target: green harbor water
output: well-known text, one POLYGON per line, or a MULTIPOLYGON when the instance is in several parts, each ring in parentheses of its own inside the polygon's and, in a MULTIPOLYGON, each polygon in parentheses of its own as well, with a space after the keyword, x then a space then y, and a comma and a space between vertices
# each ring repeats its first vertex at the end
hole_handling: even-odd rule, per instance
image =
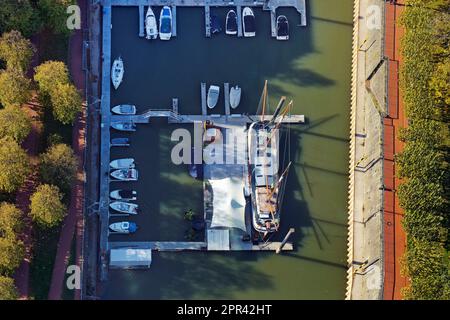
MULTIPOLYGON (((346 239, 351 51, 352 19, 352 0, 307 0, 308 27, 298 27, 300 19, 295 9, 280 8, 276 14, 287 14, 291 29, 289 42, 281 42, 270 38, 270 14, 256 9, 257 37, 252 39, 234 38, 221 33, 205 39, 203 8, 177 8, 177 37, 167 42, 149 41, 138 37, 138 7, 113 8, 112 35, 112 59, 122 55, 125 66, 124 80, 118 90, 111 93, 111 104, 130 103, 137 105, 139 113, 151 108, 169 109, 173 98, 179 98, 179 112, 183 114, 200 114, 200 82, 222 85, 226 81, 242 87, 242 100, 236 112, 255 114, 265 78, 269 81, 269 94, 271 106, 275 105, 282 94, 295 101, 293 113, 306 115, 307 124, 291 126, 290 149, 292 163, 284 198, 280 237, 292 226, 296 231, 291 239, 294 243, 295 251, 278 255, 266 252, 188 253, 154 253, 151 269, 143 271, 110 271, 108 281, 101 286, 103 299, 344 299, 346 272, 346 239)), ((114 182, 110 188, 132 187, 137 190, 141 213, 130 220, 137 221, 140 230, 132 236, 111 236, 110 241, 182 241, 189 225, 183 218, 183 212, 190 208, 197 212, 203 212, 202 184, 189 177, 186 166, 175 166, 170 159, 171 142, 170 135, 177 126, 156 121, 148 125, 140 125, 137 132, 128 135, 113 132, 111 136, 130 136, 132 147, 112 149, 111 158, 135 157, 139 173, 139 182, 126 184, 114 182)), ((225 19, 226 9, 212 8, 212 12, 225 19)), ((224 113, 223 100, 220 100, 213 113, 224 113)), ((161 8, 155 8, 157 17, 161 8)))

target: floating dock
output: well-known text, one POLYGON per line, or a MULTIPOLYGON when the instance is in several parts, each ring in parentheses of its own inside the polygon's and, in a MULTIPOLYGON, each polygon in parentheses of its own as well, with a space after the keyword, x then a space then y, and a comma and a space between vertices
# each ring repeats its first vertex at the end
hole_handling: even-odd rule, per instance
POLYGON ((205 19, 205 28, 206 36, 207 38, 211 37, 211 28, 210 11, 210 7, 209 5, 205 5, 205 15, 204 13, 205 19))
POLYGON ((225 111, 225 115, 230 115, 230 92, 229 83, 224 83, 224 97, 225 111))
POLYGON ((143 5, 139 5, 139 37, 144 37, 145 35, 145 14, 144 7, 143 5))

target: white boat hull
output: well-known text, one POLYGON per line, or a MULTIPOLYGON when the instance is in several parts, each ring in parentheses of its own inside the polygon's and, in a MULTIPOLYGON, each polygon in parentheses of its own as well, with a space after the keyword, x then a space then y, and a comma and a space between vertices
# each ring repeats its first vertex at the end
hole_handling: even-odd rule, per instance
POLYGON ((246 37, 254 37, 256 36, 255 25, 255 17, 253 11, 250 7, 245 7, 243 10, 242 18, 243 28, 243 36, 246 37), (248 24, 246 21, 249 20, 248 24))
POLYGON ((207 104, 208 108, 212 109, 213 108, 216 106, 219 98, 220 92, 220 88, 219 86, 211 85, 209 88, 207 98, 207 104))
POLYGON ((136 131, 136 127, 134 123, 124 122, 113 122, 112 124, 111 122, 111 127, 116 130, 123 131, 133 132, 136 131))
POLYGON ((234 10, 230 10, 227 14, 226 21, 226 34, 229 35, 237 35, 237 18, 236 14, 234 10), (231 24, 233 24, 233 28, 231 28, 231 24))
POLYGON ((111 71, 111 77, 113 85, 115 89, 118 89, 123 80, 124 72, 124 67, 123 60, 119 57, 118 59, 114 60, 111 71))
POLYGON ((133 201, 137 200, 137 192, 135 191, 130 191, 131 195, 129 196, 123 197, 121 194, 121 190, 114 190, 110 192, 110 198, 115 200, 128 201, 133 201))
POLYGON ((109 229, 113 232, 115 233, 126 234, 134 233, 137 229, 136 223, 124 221, 123 222, 119 222, 115 223, 109 225, 109 229))
POLYGON ((237 108, 240 102, 241 98, 241 88, 237 86, 230 88, 230 105, 233 109, 237 108))
POLYGON ((138 179, 138 171, 135 169, 120 169, 112 172, 111 171, 111 176, 116 179, 122 181, 137 181, 138 179))
POLYGON ((161 40, 170 40, 172 35, 172 12, 170 7, 168 6, 164 6, 160 13, 159 30, 159 36, 161 40))
POLYGON ((117 159, 110 162, 110 165, 111 169, 124 169, 133 168, 135 167, 134 158, 124 158, 122 159, 117 159))
POLYGON ((123 115, 135 115, 136 113, 136 109, 135 105, 125 104, 121 105, 118 105, 112 108, 112 112, 116 114, 123 115))
POLYGON ((126 202, 122 201, 115 201, 111 203, 110 204, 110 208, 118 212, 132 215, 136 215, 138 212, 138 205, 136 204, 126 202))
POLYGON ((157 39, 158 35, 158 28, 156 20, 156 18, 153 11, 149 5, 148 11, 147 9, 145 24, 146 24, 146 39, 157 39))

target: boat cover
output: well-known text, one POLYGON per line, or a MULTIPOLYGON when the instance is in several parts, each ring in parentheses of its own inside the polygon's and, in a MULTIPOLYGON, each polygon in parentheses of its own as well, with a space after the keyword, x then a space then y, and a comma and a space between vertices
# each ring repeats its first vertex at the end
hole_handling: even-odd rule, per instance
POLYGON ((215 179, 209 180, 213 191, 213 208, 211 228, 220 227, 237 228, 246 232, 245 217, 245 200, 243 191, 244 187, 244 183, 242 179, 236 178, 226 178, 222 179, 215 179))

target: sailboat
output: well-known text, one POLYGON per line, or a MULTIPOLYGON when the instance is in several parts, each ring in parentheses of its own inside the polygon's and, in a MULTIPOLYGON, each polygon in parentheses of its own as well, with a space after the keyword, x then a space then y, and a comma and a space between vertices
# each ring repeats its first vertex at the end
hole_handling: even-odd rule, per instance
POLYGON ((123 79, 124 71, 124 66, 123 61, 121 57, 120 57, 116 59, 115 59, 112 66, 111 73, 111 77, 114 88, 117 89, 121 83, 123 79))
POLYGON ((292 101, 285 110, 281 112, 285 101, 285 97, 281 98, 273 116, 266 120, 264 115, 267 98, 267 81, 263 93, 263 113, 260 119, 251 123, 248 130, 249 170, 249 174, 252 208, 252 225, 257 232, 266 234, 278 231, 280 223, 280 203, 284 188, 285 179, 289 170, 290 162, 282 174, 280 174, 279 155, 279 128, 281 121, 276 121, 284 116, 292 105, 292 101))
POLYGON ((158 36, 158 29, 155 15, 153 11, 149 5, 146 15, 145 23, 146 29, 146 38, 150 40, 151 39, 156 39, 158 36))

